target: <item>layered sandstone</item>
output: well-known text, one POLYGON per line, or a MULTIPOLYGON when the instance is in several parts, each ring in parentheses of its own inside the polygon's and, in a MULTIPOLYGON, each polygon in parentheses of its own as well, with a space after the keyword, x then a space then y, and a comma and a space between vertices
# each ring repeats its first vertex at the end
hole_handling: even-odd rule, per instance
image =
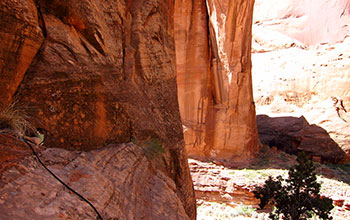
POLYGON ((253 1, 249 0, 243 1, 225 1, 217 0, 201 1, 197 0, 187 1, 176 1, 175 8, 175 35, 178 91, 181 116, 184 128, 186 147, 191 156, 203 158, 212 158, 234 160, 245 160, 251 157, 258 147, 258 141, 255 117, 255 108, 253 100, 250 56, 251 46, 251 32, 253 5, 253 1))
MULTIPOLYGON (((111 145, 102 149, 87 152, 69 151, 59 148, 49 148, 42 152, 41 159, 48 167, 53 172, 72 188, 91 202, 103 219, 173 219, 190 220, 184 208, 181 198, 177 193, 176 183, 161 170, 156 169, 141 147, 134 144, 129 144, 111 145)), ((95 211, 86 203, 65 188, 31 157, 27 158, 3 174, 0 180, 0 219, 51 219, 55 220, 68 219, 97 219, 95 211)))
MULTIPOLYGON (((350 73, 349 68, 350 54, 348 49, 350 45, 350 40, 348 32, 350 1, 341 0, 323 1, 286 1, 278 5, 275 1, 256 1, 253 30, 253 52, 252 56, 253 64, 254 93, 257 110, 257 114, 265 114, 270 116, 269 122, 264 120, 259 123, 259 133, 265 135, 272 122, 282 117, 298 118, 303 117, 310 126, 306 129, 302 129, 294 134, 288 134, 284 132, 270 132, 270 135, 279 140, 298 139, 295 146, 316 155, 336 161, 343 158, 343 162, 350 162, 350 144, 349 140, 350 128, 349 108, 350 104, 350 73), (347 158, 343 157, 345 151, 347 158)), ((285 131, 291 130, 289 124, 280 121, 279 126, 285 131)))
MULTIPOLYGON (((178 206, 179 216, 183 216, 182 209, 190 219, 195 219, 195 204, 194 193, 188 166, 177 99, 176 72, 173 23, 174 1, 153 0, 129 1, 78 0, 60 1, 18 1, 10 0, 0 3, 1 11, 5 12, 0 24, 5 24, 10 28, 0 30, 1 34, 5 36, 1 49, 1 68, 6 70, 6 74, 1 76, 0 92, 4 91, 11 86, 11 91, 5 94, 1 92, 1 103, 6 105, 15 92, 19 102, 29 106, 33 111, 29 113, 35 126, 48 130, 45 146, 84 151, 99 149, 112 143, 126 143, 132 140, 142 148, 129 147, 126 151, 135 152, 128 154, 128 159, 132 161, 139 158, 142 153, 157 151, 157 161, 151 169, 148 162, 142 163, 141 167, 148 167, 154 173, 144 176, 151 186, 159 181, 151 176, 156 173, 162 172, 159 178, 166 178, 164 188, 170 188, 176 193, 175 197, 171 196, 165 197, 164 207, 172 202, 178 206), (27 29, 20 33, 15 32, 22 23, 27 29), (7 83, 9 79, 15 78, 16 82, 7 83), (5 69, 13 64, 11 71, 5 69)), ((124 164, 131 173, 128 180, 140 184, 138 176, 143 172, 134 173, 133 164, 124 164)), ((134 209, 127 205, 119 210, 123 213, 134 209)), ((149 194, 145 193, 138 199, 148 201, 149 194)), ((139 192, 132 189, 128 195, 138 196, 139 192)), ((151 206, 146 206, 144 212, 148 212, 147 217, 152 211, 151 206)), ((16 197, 15 203, 22 202, 23 197, 16 197)), ((22 178, 31 178, 37 178, 30 175, 22 178)), ((34 180, 28 187, 35 185, 34 180)), ((91 182, 95 187, 99 183, 91 182)), ((122 214, 118 218, 125 219, 122 214)), ((103 201, 99 207, 104 207, 103 201)))
POLYGON ((18 1, 0 1, 0 37, 1 41, 0 52, 0 75, 1 73, 0 82, 0 107, 11 102, 13 96, 22 80, 27 69, 40 47, 44 39, 39 22, 39 15, 33 0, 22 0, 18 1))

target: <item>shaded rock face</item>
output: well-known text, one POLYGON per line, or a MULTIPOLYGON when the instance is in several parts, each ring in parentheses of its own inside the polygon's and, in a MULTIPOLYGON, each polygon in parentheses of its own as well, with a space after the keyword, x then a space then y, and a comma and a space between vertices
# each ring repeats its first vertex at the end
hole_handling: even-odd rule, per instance
POLYGON ((18 1, 0 1, 0 36, 1 40, 0 53, 0 75, 1 73, 0 82, 0 107, 9 103, 11 100, 27 69, 40 47, 44 39, 39 25, 38 12, 33 0, 22 0, 18 1))
MULTIPOLYGON (((105 148, 88 152, 70 151, 58 148, 50 148, 42 152, 41 158, 45 164, 49 164, 48 168, 58 176, 72 188, 82 195, 92 203, 104 219, 190 219, 187 214, 182 204, 181 198, 177 194, 176 183, 163 172, 155 168, 150 159, 138 145, 130 144, 112 145, 105 148)), ((5 172, 0 180, 0 219, 96 219, 96 214, 92 208, 65 188, 31 157, 28 157, 15 167, 5 172)))
POLYGON ((253 1, 249 0, 228 2, 219 0, 207 1, 183 1, 176 1, 175 8, 175 35, 178 93, 181 116, 184 128, 186 147, 190 156, 204 158, 212 158, 232 160, 245 160, 251 157, 258 148, 258 141, 255 118, 255 107, 253 102, 250 53, 251 47, 251 32, 253 5, 253 1))
POLYGON ((174 58, 174 46, 172 34, 172 9, 170 3, 157 1, 133 3, 126 4, 122 1, 111 3, 107 1, 72 1, 47 3, 46 1, 39 1, 40 12, 42 16, 43 28, 46 37, 42 47, 29 68, 17 93, 24 101, 38 108, 37 117, 42 119, 42 126, 47 129, 49 133, 48 144, 57 147, 65 147, 70 146, 75 149, 97 148, 109 143, 128 142, 131 137, 140 138, 156 133, 161 139, 165 140, 175 148, 182 138, 176 101, 176 90, 174 58), (83 144, 89 142, 88 146, 83 144))
MULTIPOLYGON (((174 5, 173 1, 150 0, 130 1, 80 0, 58 1, 9 1, 0 2, 0 10, 6 12, 1 14, 1 25, 7 25, 0 33, 5 36, 0 56, 1 68, 8 74, 1 78, 0 91, 7 91, 7 86, 12 90, 5 94, 1 93, 0 103, 7 104, 15 92, 18 101, 28 105, 35 110, 31 116, 36 119, 35 126, 44 128, 49 132, 44 146, 86 151, 102 148, 111 143, 122 143, 134 140, 146 149, 144 142, 155 140, 159 141, 163 152, 152 173, 163 172, 167 179, 162 186, 169 189, 175 185, 176 199, 172 196, 164 196, 164 211, 179 212, 179 216, 183 216, 183 209, 190 220, 195 218, 195 201, 193 187, 187 163, 187 156, 184 146, 180 115, 178 110, 173 22, 174 5), (24 33, 17 33, 17 27, 26 22, 31 25, 25 25, 24 33), (171 211, 165 206, 179 203, 183 206, 171 211), (5 23, 7 18, 12 18, 14 27, 5 23), (16 83, 7 83, 9 76, 16 79, 16 83), (11 71, 6 69, 12 65, 11 71)), ((157 218, 157 212, 163 209, 161 205, 153 212, 149 203, 141 213, 150 212, 142 215, 157 218)), ((139 152, 131 153, 135 148, 126 148, 130 150, 129 160, 137 159, 139 152)), ((152 185, 158 185, 151 173, 146 179, 152 185)), ((126 215, 132 208, 122 205, 119 209, 126 215)), ((53 215, 56 211, 48 214, 38 209, 35 215, 53 215)), ((101 199, 100 207, 105 207, 104 201, 108 196, 101 199)), ((139 192, 128 189, 130 194, 134 196, 139 192)), ((142 186, 141 182, 137 182, 136 177, 131 179, 142 186)), ((146 160, 141 167, 148 166, 146 160)), ((138 199, 148 201, 147 197, 138 199)), ((143 205, 139 203, 142 210, 143 205)))
POLYGON ((257 122, 260 140, 264 143, 270 146, 274 146, 289 153, 294 154, 300 151, 304 151, 311 157, 320 157, 323 162, 328 162, 337 163, 345 159, 345 153, 333 139, 329 135, 326 130, 314 124, 310 125, 304 117, 270 117, 266 115, 257 115, 257 122))

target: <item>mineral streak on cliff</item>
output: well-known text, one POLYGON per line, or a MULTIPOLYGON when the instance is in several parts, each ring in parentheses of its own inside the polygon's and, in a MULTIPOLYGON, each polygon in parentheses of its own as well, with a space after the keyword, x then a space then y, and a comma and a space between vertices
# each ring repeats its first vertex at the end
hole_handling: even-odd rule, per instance
MULTIPOLYGON (((135 159, 140 155, 157 150, 142 143, 153 138, 160 142, 157 163, 153 163, 149 157, 146 165, 149 172, 162 173, 161 178, 168 182, 152 193, 141 187, 141 195, 130 184, 126 184, 126 190, 138 200, 134 200, 127 196, 127 207, 129 211, 138 206, 143 207, 140 201, 149 201, 149 192, 155 196, 159 191, 173 189, 177 198, 172 196, 159 206, 151 202, 145 207, 146 217, 153 211, 163 216, 170 210, 175 213, 179 210, 184 210, 186 214, 179 213, 179 219, 195 219, 196 212, 194 193, 185 150, 180 116, 177 100, 176 69, 174 39, 174 0, 117 0, 113 1, 101 0, 7 0, 0 2, 0 35, 2 39, 0 49, 0 103, 6 105, 12 99, 15 92, 20 101, 36 108, 31 117, 39 119, 35 126, 44 127, 48 132, 46 147, 63 148, 67 150, 92 151, 91 155, 96 154, 108 144, 121 144, 136 140, 137 146, 130 150, 130 160, 135 159), (174 207, 163 209, 162 205, 167 206, 176 200, 174 207), (176 210, 172 209, 180 203, 183 207, 176 210)), ((139 186, 136 176, 145 174, 136 172, 132 165, 123 164, 131 170, 120 182, 128 183, 129 178, 139 186)), ((9 208, 21 200, 14 196, 9 202, 9 208)), ((120 152, 114 148, 113 160, 117 163, 120 152)), ((40 205, 28 202, 26 208, 32 209, 40 205)), ((145 182, 152 183, 151 179, 147 177, 145 182)), ((115 218, 127 219, 120 215, 115 218)), ((113 184, 114 190, 120 189, 113 184)))
POLYGON ((258 148, 258 139, 255 118, 255 107, 253 102, 250 53, 251 49, 251 32, 253 8, 254 1, 250 0, 231 1, 213 0, 204 1, 198 0, 187 1, 183 0, 175 2, 175 38, 178 92, 180 109, 183 124, 186 147, 190 156, 205 158, 209 157, 218 159, 245 160, 251 157, 258 148))
POLYGON ((26 71, 40 47, 43 41, 43 34, 39 26, 39 22, 37 10, 33 0, 21 0, 17 1, 0 1, 0 40, 1 38, 0 54, 0 107, 9 103, 10 102, 26 71), (25 5, 25 10, 22 10, 23 5, 25 5))

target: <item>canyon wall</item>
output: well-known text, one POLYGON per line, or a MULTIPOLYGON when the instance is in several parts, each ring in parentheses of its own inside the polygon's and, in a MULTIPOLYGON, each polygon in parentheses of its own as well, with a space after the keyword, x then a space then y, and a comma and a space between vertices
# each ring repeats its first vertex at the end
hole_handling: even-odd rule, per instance
POLYGON ((307 1, 299 0, 277 1, 271 0, 267 1, 256 0, 253 29, 253 75, 254 93, 257 113, 262 115, 258 115, 258 122, 259 134, 264 143, 284 148, 295 144, 294 149, 303 150, 316 157, 321 157, 323 161, 350 162, 350 116, 349 112, 350 106, 350 54, 349 50, 350 42, 349 34, 350 0, 311 0, 307 1), (307 126, 297 129, 289 123, 305 121, 307 126), (281 145, 281 141, 286 143, 287 139, 290 143, 281 145), (271 138, 263 138, 268 133, 271 138))
MULTIPOLYGON (((109 1, 103 0, 72 0, 64 1, 28 0, 18 1, 10 0, 0 2, 0 34, 2 41, 0 48, 0 102, 3 107, 15 100, 21 105, 25 105, 34 126, 46 129, 48 133, 46 137, 45 146, 52 148, 62 148, 66 150, 92 151, 98 154, 103 147, 133 141, 135 146, 127 148, 127 152, 136 152, 128 154, 129 160, 137 159, 143 155, 152 155, 141 165, 147 167, 145 181, 152 186, 157 180, 152 177, 154 173, 166 183, 159 185, 159 190, 169 190, 175 192, 163 206, 172 201, 183 206, 179 209, 164 209, 151 201, 145 212, 151 213, 156 207, 159 212, 175 212, 184 209, 186 217, 180 213, 181 219, 195 219, 195 201, 193 187, 187 163, 187 156, 184 145, 181 121, 177 101, 176 71, 173 22, 174 1, 168 0, 109 1)), ((150 194, 156 196, 157 190, 150 192, 138 192, 132 184, 126 184, 125 192, 129 191, 135 197, 142 197, 128 202, 130 208, 142 205, 141 201, 147 201, 150 194)), ((137 164, 126 164, 132 174, 121 177, 120 182, 137 181, 142 172, 133 173, 137 164)), ((23 202, 20 197, 13 196, 8 198, 9 205, 23 202)), ((17 158, 2 151, 0 158, 10 159, 17 158)), ((118 160, 118 155, 124 152, 115 149, 111 159, 118 160)), ((2 179, 6 185, 17 184, 11 179, 2 179)), ((33 172, 27 170, 21 174, 27 176, 23 179, 30 178, 33 172)), ((39 204, 26 202, 28 209, 39 204)), ((111 187, 119 188, 112 183, 111 187)))
POLYGON ((210 0, 206 1, 198 0, 187 1, 181 0, 175 3, 175 39, 179 104, 183 126, 186 146, 190 156, 202 158, 212 158, 236 161, 243 161, 249 159, 258 148, 258 141, 255 117, 255 106, 253 100, 251 70, 251 31, 254 0, 238 0, 234 1, 210 0))
POLYGON ((0 82, 0 107, 6 105, 11 102, 12 97, 16 91, 27 69, 40 47, 44 39, 43 34, 39 26, 39 17, 34 0, 21 0, 19 1, 4 1, 0 2, 0 38, 3 40, 0 48, 0 75, 1 73, 0 82))
POLYGON ((268 25, 272 29, 283 33, 307 45, 315 45, 321 43, 334 43, 342 41, 349 32, 350 12, 350 0, 286 0, 282 1, 274 0, 256 0, 255 5, 254 22, 258 24, 268 25))

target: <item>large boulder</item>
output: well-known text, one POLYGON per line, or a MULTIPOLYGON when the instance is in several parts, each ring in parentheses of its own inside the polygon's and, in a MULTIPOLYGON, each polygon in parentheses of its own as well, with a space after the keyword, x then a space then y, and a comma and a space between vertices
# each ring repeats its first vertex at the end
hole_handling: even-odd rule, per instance
POLYGON ((306 119, 303 116, 299 117, 293 117, 289 116, 283 117, 270 117, 266 115, 257 115, 257 121, 259 136, 262 142, 270 146, 274 146, 289 153, 294 154, 300 151, 303 151, 311 157, 319 157, 324 162, 328 162, 337 163, 345 160, 345 153, 339 146, 330 136, 326 130, 321 127, 314 124, 310 125, 306 119))
POLYGON ((255 107, 253 102, 250 53, 251 49, 251 32, 253 8, 254 1, 250 0, 238 1, 225 1, 219 0, 201 1, 197 0, 187 1, 176 1, 175 8, 175 35, 178 91, 181 116, 184 128, 186 147, 190 156, 200 158, 212 158, 237 161, 245 161, 252 157, 258 148, 258 138, 255 119, 255 107))

